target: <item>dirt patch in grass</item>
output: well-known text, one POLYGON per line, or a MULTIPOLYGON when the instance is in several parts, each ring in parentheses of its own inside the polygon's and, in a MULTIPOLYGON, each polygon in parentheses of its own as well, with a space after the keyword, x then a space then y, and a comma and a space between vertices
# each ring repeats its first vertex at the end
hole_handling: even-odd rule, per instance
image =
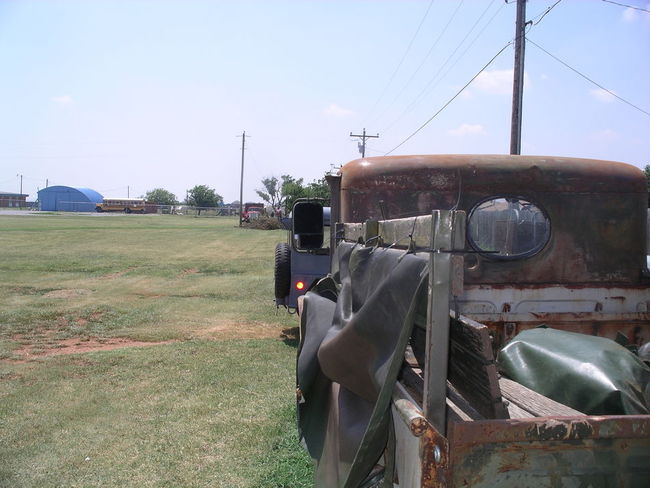
POLYGON ((192 268, 188 269, 184 269, 178 276, 178 278, 182 278, 188 275, 196 274, 199 273, 199 269, 197 268, 192 268))
POLYGON ((125 270, 115 272, 106 274, 98 277, 95 279, 104 280, 113 280, 119 278, 130 271, 131 271, 137 268, 134 267, 130 267, 125 270))
MULTIPOLYGON (((0 363, 24 363, 37 358, 110 350, 133 347, 146 347, 177 342, 177 340, 159 341, 141 341, 124 338, 97 338, 77 337, 61 339, 55 337, 58 331, 52 330, 46 330, 30 336, 19 334, 10 339, 20 346, 11 351, 12 357, 0 359, 0 363)), ((260 322, 241 323, 234 321, 225 321, 216 325, 212 325, 191 332, 189 338, 194 339, 219 341, 235 339, 269 339, 276 338, 291 344, 297 345, 299 338, 299 331, 298 327, 280 329, 276 326, 260 322)), ((86 325, 89 321, 83 318, 78 318, 74 322, 80 326, 86 325)), ((96 312, 91 319, 99 318, 102 313, 96 312)))
POLYGON ((281 337, 281 333, 275 325, 268 324, 261 322, 253 322, 243 323, 235 321, 223 321, 216 325, 212 325, 197 330, 192 333, 193 338, 202 339, 224 340, 231 339, 253 339, 276 338, 281 337))
POLYGON ((96 322, 100 321, 104 313, 98 311, 91 314, 86 318, 84 318, 80 317, 74 320, 74 321, 78 326, 83 327, 87 325, 91 322, 96 322))
POLYGON ((92 339, 84 340, 77 338, 58 340, 55 346, 45 349, 41 349, 37 346, 30 344, 22 346, 12 352, 18 359, 7 359, 7 362, 27 361, 35 358, 51 356, 73 354, 91 352, 109 350, 132 347, 147 347, 170 343, 175 341, 150 342, 138 341, 122 338, 100 339, 92 339))
POLYGON ((69 299, 88 295, 92 293, 92 291, 88 289, 62 289, 58 290, 51 291, 43 295, 44 297, 49 298, 69 299))

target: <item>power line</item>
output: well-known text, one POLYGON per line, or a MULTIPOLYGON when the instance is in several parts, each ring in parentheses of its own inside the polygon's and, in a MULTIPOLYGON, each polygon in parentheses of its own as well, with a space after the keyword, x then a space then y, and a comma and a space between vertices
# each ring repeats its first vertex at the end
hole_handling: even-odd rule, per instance
POLYGON ((504 2, 501 6, 492 16, 470 43, 461 54, 457 58, 447 70, 446 72, 441 75, 440 79, 443 79, 456 65, 465 55, 469 50, 481 36, 494 19, 501 11, 508 4, 504 2))
POLYGON ((601 0, 604 2, 613 4, 618 6, 630 8, 632 9, 650 13, 650 10, 638 7, 628 5, 616 2, 609 0, 601 0))
POLYGON ((576 69, 571 66, 546 50, 536 43, 527 37, 527 40, 536 47, 557 61, 577 74, 594 85, 628 105, 645 114, 646 115, 650 116, 650 113, 637 106, 630 102, 624 99, 615 93, 601 85, 576 69))
POLYGON ((431 122, 435 118, 473 82, 484 70, 488 68, 501 53, 513 43, 510 41, 486 64, 448 101, 432 116, 415 131, 399 144, 384 155, 388 155, 403 145, 431 122))
POLYGON ((408 54, 424 22, 427 17, 432 6, 435 0, 431 0, 407 48, 398 64, 380 95, 370 110, 370 114, 372 114, 381 100, 384 96, 387 90, 391 84, 402 65, 408 54))
POLYGON ((435 74, 415 98, 398 117, 381 132, 385 132, 389 130, 416 106, 419 101, 434 88, 436 87, 439 83, 463 57, 474 43, 505 5, 505 3, 499 8, 468 46, 454 62, 452 65, 444 74, 440 75, 441 72, 453 57, 482 19, 493 4, 495 0, 493 0, 478 18, 462 40, 441 66, 435 74))
POLYGON ((557 0, 552 6, 548 7, 545 11, 541 13, 529 20, 532 24, 533 25, 538 25, 548 13, 556 7, 562 0, 557 0))
POLYGON ((430 48, 426 55, 422 60, 420 64, 403 87, 392 101, 380 115, 376 120, 380 120, 382 117, 388 110, 397 100, 411 83, 420 70, 424 65, 435 48, 455 18, 458 12, 466 0, 461 0, 461 1, 453 12, 451 17, 447 23, 430 48))

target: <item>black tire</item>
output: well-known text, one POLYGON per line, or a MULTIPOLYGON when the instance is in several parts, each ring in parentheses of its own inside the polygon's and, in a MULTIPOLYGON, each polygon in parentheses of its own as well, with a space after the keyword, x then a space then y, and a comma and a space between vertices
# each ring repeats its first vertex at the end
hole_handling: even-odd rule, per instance
POLYGON ((291 280, 291 249, 287 243, 280 243, 276 245, 275 252, 275 269, 274 273, 275 279, 275 297, 278 299, 282 299, 289 295, 291 280))

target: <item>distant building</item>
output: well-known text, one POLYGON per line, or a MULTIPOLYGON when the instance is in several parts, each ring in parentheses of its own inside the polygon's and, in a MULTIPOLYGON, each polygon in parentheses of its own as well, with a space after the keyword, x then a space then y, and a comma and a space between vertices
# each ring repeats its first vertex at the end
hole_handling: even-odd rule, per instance
POLYGON ((76 188, 64 186, 52 186, 38 191, 38 197, 40 210, 47 211, 95 212, 96 208, 96 204, 103 203, 103 196, 94 190, 86 188, 76 188))
POLYGON ((26 203, 27 194, 20 194, 14 193, 0 192, 0 207, 19 208, 27 206, 26 203))

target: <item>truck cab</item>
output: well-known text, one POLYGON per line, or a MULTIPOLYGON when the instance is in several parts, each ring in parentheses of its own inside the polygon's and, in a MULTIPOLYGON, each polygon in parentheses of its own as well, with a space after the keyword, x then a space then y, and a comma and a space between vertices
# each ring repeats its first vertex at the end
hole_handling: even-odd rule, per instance
MULTIPOLYGON (((347 224, 422 216, 436 209, 463 210, 467 216, 462 295, 457 297, 458 312, 492 326, 496 346, 502 345, 522 329, 543 324, 556 325, 572 331, 600 335, 614 339, 618 334, 624 334, 631 343, 640 345, 650 340, 647 326, 638 324, 638 314, 650 314, 648 259, 648 218, 646 181, 640 169, 623 163, 572 158, 492 155, 433 155, 365 158, 346 164, 338 176, 328 178, 332 187, 332 221, 347 224)), ((308 221, 321 218, 318 212, 304 212, 294 217, 293 227, 321 226, 308 221)), ((299 250, 295 237, 290 245, 299 250)), ((330 226, 333 244, 335 228, 330 226)))

